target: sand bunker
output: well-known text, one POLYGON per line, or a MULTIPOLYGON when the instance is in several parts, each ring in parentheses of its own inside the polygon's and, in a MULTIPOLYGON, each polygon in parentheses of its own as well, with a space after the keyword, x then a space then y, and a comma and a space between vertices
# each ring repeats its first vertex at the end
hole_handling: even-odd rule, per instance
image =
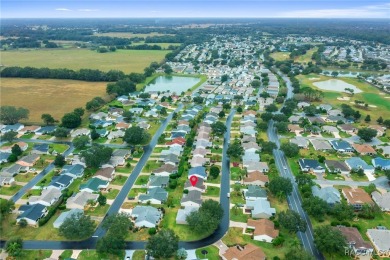
POLYGON ((349 101, 350 99, 350 97, 338 97, 337 100, 344 101, 349 101))

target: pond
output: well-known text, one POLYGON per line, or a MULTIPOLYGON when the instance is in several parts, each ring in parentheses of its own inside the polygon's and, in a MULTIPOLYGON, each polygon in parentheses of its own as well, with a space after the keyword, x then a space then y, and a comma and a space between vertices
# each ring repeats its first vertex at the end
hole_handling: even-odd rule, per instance
POLYGON ((345 88, 349 88, 354 90, 354 93, 361 93, 362 91, 355 86, 351 84, 345 82, 341 80, 335 79, 331 79, 324 81, 314 82, 313 85, 323 90, 333 91, 340 92, 345 92, 345 88))
POLYGON ((200 80, 199 78, 191 77, 169 76, 159 76, 151 82, 145 87, 145 92, 154 91, 162 91, 160 92, 166 91, 175 92, 179 94, 184 91, 186 91, 201 81, 200 80))

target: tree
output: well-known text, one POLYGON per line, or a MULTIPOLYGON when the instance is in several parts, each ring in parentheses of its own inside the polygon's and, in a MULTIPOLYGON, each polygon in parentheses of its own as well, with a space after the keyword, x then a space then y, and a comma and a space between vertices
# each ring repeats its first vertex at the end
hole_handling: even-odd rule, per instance
POLYGON ((168 74, 168 75, 173 73, 173 69, 168 65, 165 65, 164 72, 164 73, 168 74))
POLYGON ((390 128, 390 119, 387 119, 383 121, 383 125, 387 128, 390 128))
POLYGON ((305 113, 305 115, 310 116, 315 116, 316 112, 317 114, 317 110, 316 106, 312 105, 308 106, 303 108, 305 109, 303 109, 305 113))
POLYGON ((115 94, 119 96, 123 95, 127 95, 132 92, 136 91, 136 84, 129 79, 130 78, 127 78, 119 80, 115 83, 110 83, 107 85, 106 92, 109 94, 115 94))
POLYGON ((85 111, 83 108, 79 107, 80 108, 75 108, 73 112, 80 117, 82 117, 84 115, 85 111))
POLYGON ((41 118, 46 125, 51 125, 55 123, 55 119, 49 114, 43 114, 42 113, 41 118))
POLYGON ((69 217, 65 219, 65 220, 59 228, 59 234, 64 237, 71 240, 79 240, 90 237, 94 232, 95 228, 95 223, 91 218, 90 216, 86 215, 85 216, 82 212, 78 212, 80 213, 73 214, 69 217))
POLYGON ((329 206, 327 202, 320 198, 315 196, 311 196, 303 199, 303 203, 302 205, 306 212, 313 217, 318 220, 323 220, 325 215, 329 210, 329 206))
POLYGON ((8 142, 12 142, 14 140, 18 133, 14 131, 9 131, 5 133, 4 133, 2 137, 0 138, 3 140, 8 142))
POLYGON ((295 179, 296 183, 301 187, 306 185, 313 186, 314 183, 311 177, 307 174, 300 174, 295 177, 295 179))
POLYGON ((274 125, 278 133, 287 133, 289 131, 288 127, 288 123, 286 122, 276 122, 274 125))
POLYGON ((367 123, 371 121, 371 118, 369 114, 365 117, 364 121, 367 123))
POLYGON ((332 77, 337 77, 339 73, 336 71, 332 71, 331 74, 332 77))
POLYGON ((216 122, 212 124, 211 123, 212 133, 215 135, 219 136, 224 134, 227 130, 227 128, 225 124, 219 121, 216 122))
POLYGON ((98 202, 100 206, 102 206, 106 205, 107 201, 107 200, 106 196, 105 196, 100 193, 98 198, 97 201, 98 202))
POLYGON ((178 249, 178 250, 176 255, 178 259, 186 259, 188 254, 187 255, 187 251, 183 248, 182 248, 178 249))
POLYGON ((251 86, 255 88, 256 88, 260 87, 261 83, 259 80, 254 80, 251 82, 251 86))
POLYGON ((369 128, 361 128, 360 130, 359 128, 357 135, 362 139, 367 142, 373 141, 372 140, 377 134, 377 130, 369 128))
POLYGON ((237 139, 235 139, 234 142, 230 143, 227 150, 227 155, 233 159, 240 159, 240 157, 244 154, 244 150, 239 140, 237 139))
POLYGON ((24 218, 20 220, 18 224, 19 224, 19 226, 23 228, 27 227, 28 223, 27 224, 26 218, 25 220, 24 218))
POLYGON ((279 177, 279 176, 270 181, 268 186, 270 191, 275 195, 277 196, 281 196, 286 197, 292 193, 293 187, 291 181, 287 178, 279 177))
POLYGON ((230 110, 231 108, 231 107, 230 103, 224 103, 223 105, 223 109, 226 110, 230 110))
POLYGON ((279 214, 279 222, 281 226, 285 228, 290 232, 296 232, 300 231, 301 232, 305 232, 306 230, 306 225, 307 225, 304 219, 302 219, 300 215, 296 212, 288 209, 287 211, 284 211, 279 214))
POLYGON ((118 236, 112 232, 109 232, 100 239, 97 242, 96 249, 99 254, 110 254, 119 255, 125 248, 125 242, 124 238, 118 236))
POLYGON ((378 125, 379 124, 382 124, 384 120, 383 119, 381 115, 377 120, 378 125))
POLYGON ((212 179, 215 179, 219 176, 220 172, 220 170, 218 166, 212 165, 214 166, 211 166, 209 171, 211 176, 214 178, 212 179))
POLYGON ((273 150, 277 148, 276 144, 274 142, 266 141, 267 142, 262 142, 261 145, 261 149, 262 153, 271 154, 272 156, 273 150))
POLYGON ((19 120, 24 119, 28 119, 29 115, 29 110, 25 108, 21 107, 15 108, 17 107, 11 106, 1 106, 0 109, 0 120, 5 124, 15 124, 19 122, 19 120))
POLYGON ((209 199, 204 201, 198 211, 191 212, 186 218, 187 223, 189 224, 190 229, 199 234, 207 233, 211 233, 217 228, 221 221, 223 216, 223 209, 219 202, 209 199))
POLYGON ((202 104, 204 100, 204 98, 199 96, 193 98, 193 102, 197 103, 198 104, 202 104))
POLYGON ((106 103, 101 97, 94 97, 92 100, 86 103, 86 108, 87 110, 91 110, 95 111, 96 110, 106 103))
POLYGON ((266 122, 270 121, 273 117, 273 114, 269 112, 264 112, 266 113, 261 114, 261 116, 260 116, 263 121, 266 122))
POLYGON ((15 257, 20 255, 22 253, 23 241, 22 239, 18 237, 16 237, 9 239, 5 244, 5 249, 9 256, 15 257))
POLYGON ((178 247, 179 237, 175 234, 173 230, 169 229, 163 229, 155 235, 150 237, 146 245, 146 249, 149 255, 153 256, 155 258, 162 258, 166 259, 172 257, 178 249, 178 247))
POLYGON ((332 256, 332 255, 337 254, 343 254, 347 245, 345 237, 343 235, 340 230, 333 228, 330 226, 320 226, 314 230, 314 242, 319 251, 324 252, 322 253, 327 253, 332 256))
POLYGON ((238 108, 237 106, 237 111, 238 113, 242 113, 243 111, 242 107, 240 105, 238 108))
POLYGON ((293 143, 283 143, 280 149, 284 152, 287 157, 291 158, 299 154, 299 148, 297 144, 293 143))
POLYGON ((81 123, 81 118, 78 113, 72 112, 71 113, 67 113, 63 116, 61 120, 62 124, 63 127, 70 128, 77 128, 81 123))
POLYGON ((163 115, 164 116, 168 114, 167 111, 168 110, 164 107, 162 107, 160 111, 160 115, 163 115))
POLYGON ((92 129, 91 132, 90 136, 92 140, 95 140, 99 138, 100 136, 100 134, 95 130, 97 129, 92 129))
POLYGON ((53 162, 56 167, 63 167, 65 164, 66 163, 65 158, 63 155, 59 154, 57 154, 55 158, 54 162, 53 162))
POLYGON ((224 118, 225 117, 225 113, 222 109, 222 111, 220 111, 218 115, 220 119, 221 118, 224 118))
POLYGON ((22 150, 18 144, 14 144, 11 149, 12 154, 17 155, 15 156, 19 156, 21 155, 23 151, 22 150))
POLYGON ((77 149, 81 149, 85 148, 90 141, 89 137, 85 135, 80 136, 76 137, 75 137, 72 142, 75 148, 77 149))
POLYGON ((0 217, 2 217, 6 216, 6 215, 11 213, 14 208, 15 208, 14 203, 12 200, 8 200, 2 199, 0 197, 0 217))
POLYGON ((335 204, 331 209, 330 212, 337 220, 341 221, 345 221, 352 220, 354 217, 354 210, 353 206, 348 204, 345 202, 335 204))
POLYGON ((228 81, 229 77, 227 74, 225 74, 221 76, 221 81, 222 83, 228 81))
POLYGON ((110 160, 113 151, 112 148, 95 144, 87 150, 81 152, 81 157, 84 158, 87 167, 96 168, 97 168, 106 163, 110 160))
POLYGON ((132 126, 126 130, 123 139, 124 141, 131 145, 142 145, 146 144, 150 141, 151 137, 149 133, 142 128, 137 126, 132 126))
POLYGON ((69 129, 68 129, 64 127, 57 127, 53 134, 55 135, 53 136, 60 138, 64 138, 68 136, 70 132, 69 129))
POLYGON ((285 259, 292 260, 315 260, 315 258, 305 250, 302 250, 302 248, 292 248, 286 253, 285 258, 285 259))
POLYGON ((278 111, 278 107, 274 104, 273 103, 265 107, 265 109, 266 111, 271 113, 274 112, 278 111))

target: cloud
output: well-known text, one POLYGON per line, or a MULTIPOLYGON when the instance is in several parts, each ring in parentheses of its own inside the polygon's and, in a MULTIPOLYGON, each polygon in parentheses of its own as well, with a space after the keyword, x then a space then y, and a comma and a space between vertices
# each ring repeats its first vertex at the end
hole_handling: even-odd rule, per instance
POLYGON ((65 8, 57 8, 54 10, 59 11, 67 12, 72 11, 71 9, 65 8))
POLYGON ((382 5, 377 5, 363 6, 354 8, 338 9, 323 9, 301 10, 281 12, 275 16, 279 17, 284 17, 288 18, 292 17, 297 18, 389 18, 390 4, 384 4, 382 5))
POLYGON ((100 10, 98 9, 79 9, 76 11, 83 12, 96 12, 100 10))

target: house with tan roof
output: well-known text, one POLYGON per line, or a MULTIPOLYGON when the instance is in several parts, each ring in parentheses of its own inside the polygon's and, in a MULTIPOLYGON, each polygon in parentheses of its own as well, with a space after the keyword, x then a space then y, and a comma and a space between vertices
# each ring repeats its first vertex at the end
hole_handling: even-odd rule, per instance
POLYGON ((35 154, 31 154, 23 157, 16 162, 16 164, 27 167, 31 167, 39 160, 40 156, 40 155, 35 154))
POLYGON ((169 176, 169 175, 177 173, 178 167, 175 165, 174 165, 167 163, 152 171, 156 176, 169 176))
POLYGON ((23 134, 28 133, 34 133, 40 129, 41 127, 42 126, 37 126, 31 125, 33 126, 26 126, 19 131, 19 133, 23 134))
POLYGON ((279 235, 279 231, 275 229, 274 224, 273 222, 267 219, 262 219, 258 220, 248 219, 246 227, 248 229, 253 229, 253 239, 257 241, 267 242, 270 243, 279 235))
POLYGON ((298 125, 292 124, 288 124, 288 130, 291 132, 301 132, 305 129, 302 128, 298 125))
POLYGON ((21 149, 22 151, 26 151, 28 147, 28 144, 24 142, 18 142, 14 144, 9 146, 4 146, 0 148, 0 151, 6 153, 12 153, 12 147, 17 144, 21 149))
POLYGON ((355 254, 356 255, 367 255, 372 253, 373 251, 373 246, 368 242, 364 241, 363 237, 362 237, 357 228, 353 227, 337 226, 339 227, 334 227, 339 230, 345 238, 348 246, 355 254))
POLYGON ((247 178, 246 176, 243 180, 243 184, 246 185, 254 185, 264 187, 269 181, 269 177, 262 172, 258 171, 252 171, 247 174, 247 178))
POLYGON ((82 191, 78 193, 67 199, 66 208, 69 209, 84 209, 84 208, 90 200, 91 201, 96 202, 98 197, 99 197, 99 194, 91 193, 86 191, 82 191))
POLYGON ((342 188, 342 193, 347 201, 347 203, 353 206, 355 210, 360 210, 364 204, 369 204, 373 205, 374 203, 369 194, 362 189, 360 188, 342 188))
POLYGON ((372 155, 377 154, 377 153, 374 148, 370 145, 366 144, 352 144, 352 146, 358 154, 363 155, 372 155))
POLYGON ((267 259, 265 254, 260 247, 258 247, 252 244, 248 244, 244 247, 237 245, 229 248, 221 257, 225 260, 263 260, 267 259))
POLYGON ((101 168, 95 173, 94 177, 98 178, 104 181, 108 181, 111 182, 115 175, 115 169, 112 167, 103 167, 105 168, 101 168))
POLYGON ((383 136, 386 131, 386 128, 379 125, 371 125, 367 127, 373 129, 377 131, 377 137, 383 136))

